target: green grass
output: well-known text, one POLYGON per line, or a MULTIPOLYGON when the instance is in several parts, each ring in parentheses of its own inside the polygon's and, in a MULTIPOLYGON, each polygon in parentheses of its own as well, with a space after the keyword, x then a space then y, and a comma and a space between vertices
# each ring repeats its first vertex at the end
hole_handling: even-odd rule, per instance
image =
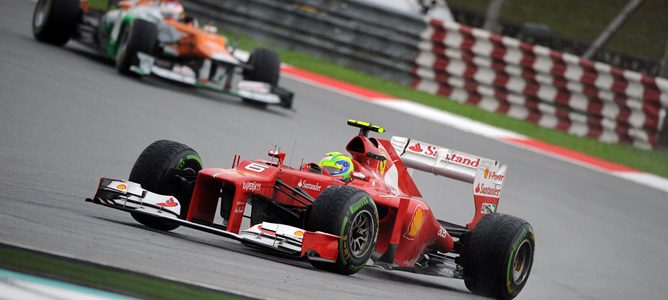
MULTIPOLYGON (((585 43, 591 43, 628 2, 628 0, 545 0, 541 1, 529 0, 505 0, 502 9, 500 18, 517 23, 529 22, 547 24, 556 35, 585 43)), ((665 1, 659 0, 645 0, 635 12, 612 38, 606 46, 606 48, 624 53, 647 58, 658 62, 664 53, 668 36, 668 19, 666 15, 668 8, 665 1)), ((447 3, 452 7, 459 7, 485 13, 490 0, 448 0, 447 3)))
POLYGON ((582 138, 554 130, 544 128, 499 114, 486 111, 474 106, 462 104, 441 96, 437 96, 415 90, 397 83, 382 79, 332 63, 304 53, 277 48, 273 45, 260 42, 242 35, 228 32, 227 36, 232 40, 234 36, 239 36, 239 48, 248 50, 258 47, 265 47, 277 49, 280 54, 282 61, 291 65, 385 93, 399 98, 413 101, 454 113, 498 127, 510 130, 540 140, 621 164, 659 175, 668 178, 668 152, 656 150, 644 150, 628 145, 602 143, 590 139, 582 138))
POLYGON ((109 0, 88 0, 89 6, 90 8, 95 9, 105 10, 108 8, 109 0))
POLYGON ((241 297, 212 290, 170 281, 148 276, 74 260, 0 244, 0 268, 4 268, 17 271, 55 279, 136 297, 156 299, 245 299, 241 297))

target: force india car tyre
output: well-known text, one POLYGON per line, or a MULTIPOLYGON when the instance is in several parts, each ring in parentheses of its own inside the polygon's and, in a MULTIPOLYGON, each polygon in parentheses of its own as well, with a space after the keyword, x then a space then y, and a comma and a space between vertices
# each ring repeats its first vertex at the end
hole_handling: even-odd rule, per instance
POLYGON ((532 267, 535 247, 535 238, 533 229, 527 221, 513 216, 497 213, 493 213, 484 216, 470 234, 464 244, 461 255, 464 271, 465 283, 468 289, 475 294, 502 299, 512 299, 518 295, 527 281, 532 267))
POLYGON ((139 60, 137 56, 138 51, 151 55, 154 53, 158 32, 156 25, 148 21, 141 19, 133 19, 130 24, 125 26, 121 33, 119 41, 116 59, 116 66, 119 73, 125 75, 137 77, 139 75, 131 71, 131 66, 137 65, 139 60))
POLYGON ((345 186, 330 186, 319 195, 312 206, 306 222, 306 229, 310 231, 320 231, 340 236, 338 248, 338 254, 335 264, 313 260, 311 263, 315 268, 347 275, 357 273, 367 262, 375 247, 378 230, 378 215, 376 206, 371 197, 365 192, 356 188, 345 186))
POLYGON ((59 46, 65 45, 75 32, 77 23, 80 13, 80 5, 79 0, 39 0, 34 10, 32 26, 34 37, 39 41, 59 46))
POLYGON ((252 52, 248 60, 248 64, 252 66, 252 69, 243 69, 243 76, 244 80, 257 81, 268 83, 273 87, 277 86, 279 80, 280 70, 280 59, 277 53, 268 49, 258 48, 252 52))
MULTIPOLYGON (((129 180, 140 184, 145 189, 155 193, 175 196, 181 205, 181 211, 180 218, 184 220, 187 214, 197 175, 202 168, 202 162, 197 152, 191 148, 180 143, 167 140, 159 140, 148 146, 140 155, 136 161, 130 173, 129 180)), ((140 213, 132 213, 133 218, 142 224, 151 228, 168 231, 175 229, 180 225, 165 220, 140 213)))

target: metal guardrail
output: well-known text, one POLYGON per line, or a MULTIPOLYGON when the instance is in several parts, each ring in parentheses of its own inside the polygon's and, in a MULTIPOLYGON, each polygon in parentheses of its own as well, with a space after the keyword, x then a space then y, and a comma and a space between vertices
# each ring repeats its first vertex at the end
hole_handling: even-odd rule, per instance
POLYGON ((419 33, 426 27, 424 20, 420 17, 352 0, 348 1, 322 0, 277 1, 271 0, 192 0, 183 2, 188 12, 205 21, 210 20, 226 28, 242 31, 253 36, 258 36, 289 49, 296 49, 328 58, 334 62, 405 84, 409 84, 412 80, 413 62, 419 51, 416 46, 420 39, 419 33))

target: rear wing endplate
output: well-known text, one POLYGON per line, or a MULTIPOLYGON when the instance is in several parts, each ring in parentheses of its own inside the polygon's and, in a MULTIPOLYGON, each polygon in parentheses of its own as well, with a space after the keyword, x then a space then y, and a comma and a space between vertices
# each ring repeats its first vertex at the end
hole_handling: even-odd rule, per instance
POLYGON ((475 206, 475 215, 467 227, 471 230, 483 215, 497 211, 500 194, 507 170, 507 165, 502 165, 498 161, 459 151, 404 137, 392 136, 391 141, 392 145, 406 167, 458 180, 472 184, 475 206))

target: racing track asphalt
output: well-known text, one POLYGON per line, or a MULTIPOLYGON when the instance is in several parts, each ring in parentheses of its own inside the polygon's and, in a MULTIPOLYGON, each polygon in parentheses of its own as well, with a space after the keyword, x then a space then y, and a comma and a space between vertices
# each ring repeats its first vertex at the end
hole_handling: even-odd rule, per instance
MULTIPOLYGON (((314 270, 306 263, 250 251, 236 242, 181 227, 172 233, 154 232, 134 223, 128 214, 84 203, 82 199, 92 195, 100 176, 126 177, 137 155, 152 141, 165 138, 182 142, 198 150, 207 166, 229 166, 235 152, 247 159, 262 158, 273 144, 281 145, 294 165, 302 160, 316 161, 327 151, 341 150, 356 130, 345 126, 345 120, 352 117, 384 125, 389 135, 407 136, 503 161, 511 166, 499 210, 531 221, 537 235, 537 249, 533 271, 520 299, 663 299, 668 292, 668 235, 664 234, 667 227, 668 195, 663 192, 488 139, 466 133, 285 78, 280 82, 296 92, 295 111, 285 111, 279 108, 259 109, 243 105, 238 100, 211 93, 172 85, 153 79, 135 80, 119 76, 111 64, 72 42, 62 49, 33 41, 30 26, 33 2, 22 0, 3 0, 0 15, 0 77, 0 242, 22 245, 132 270, 271 299, 436 299, 473 299, 459 280, 369 269, 349 277, 314 270)), ((416 178, 428 202, 439 217, 464 224, 472 213, 472 194, 468 185, 421 173, 416 178)))

